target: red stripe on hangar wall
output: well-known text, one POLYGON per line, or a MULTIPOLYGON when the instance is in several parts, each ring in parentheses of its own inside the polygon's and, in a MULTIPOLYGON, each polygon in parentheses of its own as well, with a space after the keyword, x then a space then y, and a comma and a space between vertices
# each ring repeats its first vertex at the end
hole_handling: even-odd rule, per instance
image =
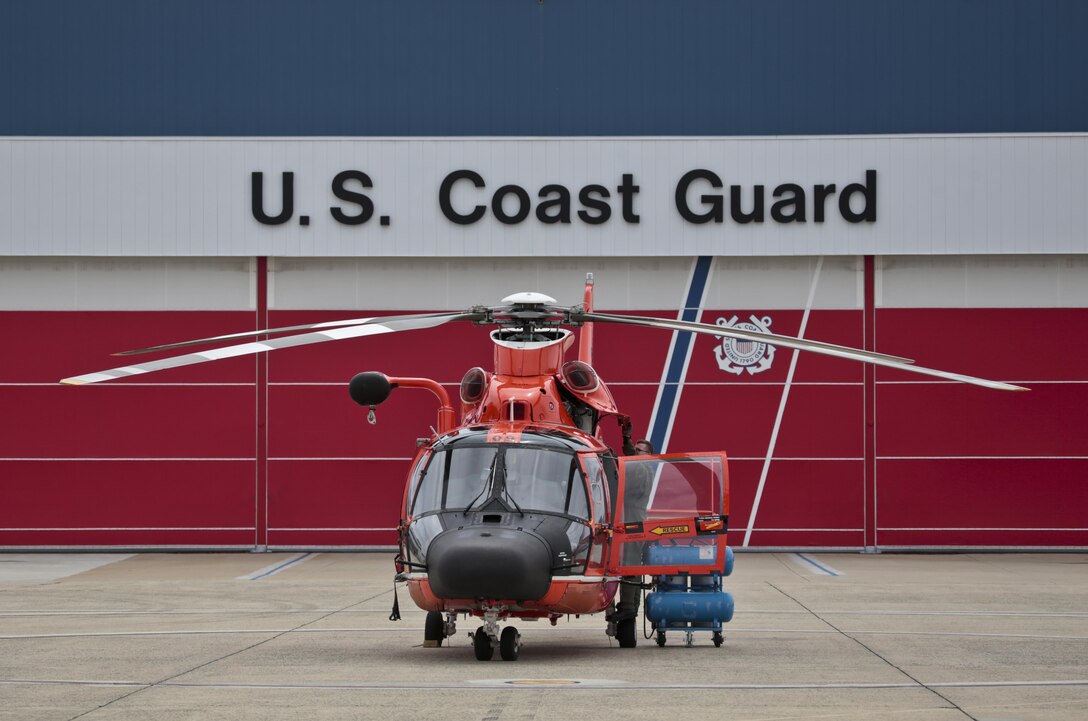
MULTIPOLYGON (((58 378, 111 366, 109 353, 126 348, 253 328, 253 312, 6 312, 0 315, 9 334, 35 339, 35 352, 0 358, 0 392, 5 410, 0 437, 0 472, 6 495, 0 510, 0 546, 373 546, 393 543, 403 484, 417 442, 435 422, 437 401, 425 391, 402 389, 377 410, 378 424, 372 427, 345 391, 350 376, 363 370, 436 378, 454 395, 462 374, 472 366, 490 367, 492 354, 485 332, 465 324, 282 351, 268 357, 267 418, 258 417, 258 360, 241 358, 85 388, 59 387, 58 378)), ((1001 393, 879 369, 876 378, 876 518, 865 512, 864 386, 859 365, 801 353, 772 456, 765 458, 793 352, 781 348, 765 373, 730 375, 717 366, 714 338, 697 339, 675 419, 669 450, 725 450, 731 458, 733 543, 740 544, 765 467, 766 481, 751 540, 752 546, 862 547, 865 528, 875 527, 880 546, 1085 546, 1088 499, 1082 479, 1088 469, 1088 375, 1085 309, 878 309, 876 349, 915 357, 919 364, 1028 384, 1031 393, 1001 393)), ((635 435, 645 435, 672 334, 599 325, 595 365, 635 424, 635 435)), ((806 336, 861 347, 862 310, 812 312, 806 336)), ((797 333, 801 311, 751 311, 704 311, 703 319, 773 315, 772 331, 797 333)), ((267 323, 274 326, 396 312, 271 312, 267 323)), ((615 421, 605 420, 604 437, 618 448, 615 421)))
POLYGON ((878 369, 876 392, 876 474, 878 543, 882 546, 1083 546, 1088 544, 1088 487, 1083 480, 1088 467, 1088 385, 1088 338, 1078 330, 1088 327, 1088 308, 1033 308, 1029 309, 880 309, 877 314, 878 350, 895 353, 908 349, 919 364, 1030 386, 1028 393, 1005 393, 934 380, 902 372, 878 369))
POLYGON ((0 475, 4 489, 4 503, 0 504, 0 546, 251 547, 255 546, 255 360, 241 358, 84 388, 58 386, 59 378, 125 363, 109 354, 130 348, 211 335, 252 326, 253 313, 232 311, 75 311, 69 312, 13 311, 0 313, 5 332, 34 340, 31 353, 5 354, 0 366, 0 392, 4 409, 0 439, 0 475))
POLYGON ((255 544, 253 460, 82 460, 54 460, 0 461, 0 468, 5 478, 5 503, 0 505, 0 546, 178 546, 251 547, 255 544))

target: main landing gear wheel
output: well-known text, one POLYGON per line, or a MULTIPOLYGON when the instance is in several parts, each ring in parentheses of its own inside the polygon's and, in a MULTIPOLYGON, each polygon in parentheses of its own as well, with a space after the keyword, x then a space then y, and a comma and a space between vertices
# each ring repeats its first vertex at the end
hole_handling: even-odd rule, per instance
POLYGON ((659 631, 656 635, 656 642, 659 647, 664 647, 666 644, 666 635, 664 631, 659 631))
POLYGON ((634 648, 637 644, 637 637, 636 618, 634 616, 617 621, 616 626, 616 637, 621 648, 634 648))
POLYGON ((476 659, 480 661, 488 661, 493 658, 494 648, 491 644, 491 638, 487 635, 485 626, 480 626, 473 635, 473 645, 476 659))
POLYGON ((440 647, 445 637, 445 623, 441 612, 428 612, 426 616, 424 632, 424 648, 430 648, 440 647))
POLYGON ((507 626, 502 632, 500 638, 500 655, 503 661, 516 661, 519 655, 520 649, 520 635, 516 628, 507 626))
POLYGON ((724 635, 720 632, 713 632, 713 642, 716 647, 721 647, 724 641, 724 635))

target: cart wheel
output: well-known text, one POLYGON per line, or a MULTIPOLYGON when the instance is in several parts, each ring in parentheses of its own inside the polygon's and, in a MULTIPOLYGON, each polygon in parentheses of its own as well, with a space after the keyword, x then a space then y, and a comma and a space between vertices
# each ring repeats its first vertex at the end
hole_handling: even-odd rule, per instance
POLYGON ((428 612, 426 616, 424 632, 424 647, 429 648, 440 647, 445 636, 444 630, 444 621, 442 613, 438 612, 428 612))
POLYGON ((502 630, 500 638, 500 655, 503 661, 517 661, 520 650, 520 634, 514 627, 509 626, 502 630))
POLYGON ((616 631, 616 637, 621 648, 634 648, 637 644, 637 637, 636 618, 630 617, 621 620, 617 622, 616 631))
POLYGON ((666 635, 664 631, 659 631, 656 636, 656 642, 659 647, 664 647, 666 644, 666 635))
POLYGON ((724 635, 720 632, 713 632, 713 642, 716 647, 721 647, 724 641, 724 635))
POLYGON ((480 626, 473 636, 473 645, 476 659, 480 661, 488 661, 492 659, 494 651, 490 638, 487 634, 484 626, 480 626))

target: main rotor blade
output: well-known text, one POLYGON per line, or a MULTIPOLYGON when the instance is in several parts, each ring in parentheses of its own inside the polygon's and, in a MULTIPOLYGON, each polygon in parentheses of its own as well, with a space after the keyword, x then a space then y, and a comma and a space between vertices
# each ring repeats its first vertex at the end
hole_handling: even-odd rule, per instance
POLYGON ((379 334, 436 327, 454 320, 471 320, 477 318, 479 314, 465 313, 409 317, 398 320, 394 317, 388 318, 382 323, 376 322, 332 329, 257 342, 253 342, 213 349, 62 379, 60 383, 68 385, 79 385, 95 383, 161 370, 228 358, 260 353, 278 349, 379 334))
POLYGON ((915 373, 927 375, 998 390, 1017 391, 1028 391, 1028 388, 1004 382, 996 381, 918 366, 874 359, 866 362, 874 364, 915 373))
POLYGON ((756 342, 823 353, 858 360, 882 359, 904 364, 914 363, 911 359, 879 353, 818 341, 782 335, 689 321, 600 313, 571 313, 571 319, 577 321, 598 321, 655 327, 729 337, 756 342))
MULTIPOLYGON (((255 337, 262 335, 275 335, 293 332, 362 325, 386 323, 392 321, 407 321, 424 320, 433 318, 464 319, 456 316, 465 316, 465 311, 449 311, 436 313, 348 319, 310 324, 242 332, 186 341, 153 346, 145 348, 123 351, 111 354, 115 356, 134 355, 211 343, 255 337)), ((400 328, 405 331, 411 328, 400 328)))
POLYGON ((595 313, 571 313, 571 319, 577 322, 593 321, 661 328, 735 338, 813 352, 956 381, 999 390, 1024 391, 1029 389, 1011 384, 917 366, 909 359, 826 343, 793 337, 686 321, 595 313))

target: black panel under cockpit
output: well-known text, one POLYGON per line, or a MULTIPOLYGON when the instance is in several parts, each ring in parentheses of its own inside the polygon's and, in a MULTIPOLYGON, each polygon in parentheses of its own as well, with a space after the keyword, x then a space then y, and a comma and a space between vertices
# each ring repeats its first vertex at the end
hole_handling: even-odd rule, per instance
POLYGON ((590 546, 591 531, 584 522, 567 517, 541 513, 508 511, 489 502, 484 508, 469 513, 449 512, 426 516, 413 522, 407 530, 411 560, 428 570, 433 590, 441 597, 454 598, 477 597, 531 599, 555 577, 583 574, 590 546), (515 584, 507 580, 500 584, 499 578, 522 578, 526 582, 515 584))
POLYGON ((542 598, 548 591, 551 581, 551 547, 539 534, 499 524, 488 523, 449 530, 433 538, 427 553, 428 574, 432 592, 440 598, 458 598, 536 600, 542 598))

